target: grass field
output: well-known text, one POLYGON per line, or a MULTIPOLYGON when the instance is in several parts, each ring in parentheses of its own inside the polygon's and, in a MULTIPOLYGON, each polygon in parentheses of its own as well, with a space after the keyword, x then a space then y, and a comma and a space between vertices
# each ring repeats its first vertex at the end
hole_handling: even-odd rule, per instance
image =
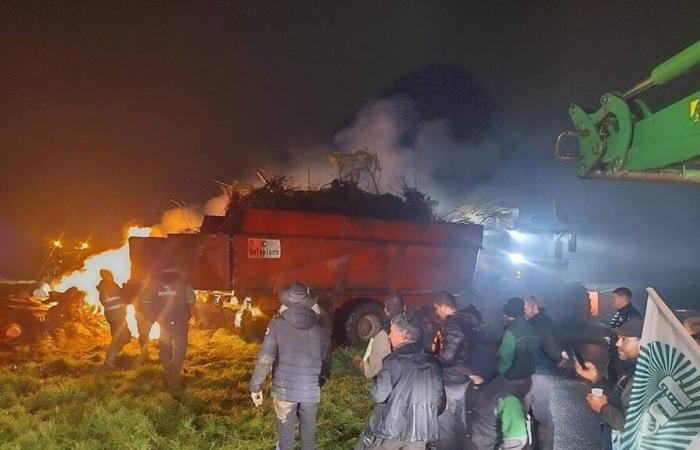
MULTIPOLYGON (((185 390, 179 393, 171 393, 166 387, 154 348, 152 354, 153 362, 138 366, 134 364, 137 348, 135 343, 130 344, 119 361, 120 370, 103 370, 104 343, 95 344, 88 350, 61 350, 46 343, 38 348, 23 348, 14 358, 22 362, 3 361, 0 367, 0 449, 272 449, 276 440, 274 421, 268 389, 264 406, 256 409, 252 405, 247 388, 258 345, 245 343, 224 329, 212 332, 194 330, 189 333, 191 342, 184 374, 185 390)), ((317 444, 318 449, 351 449, 372 407, 367 381, 356 373, 350 359, 358 350, 337 349, 333 355, 333 376, 323 389, 318 421, 317 444)))

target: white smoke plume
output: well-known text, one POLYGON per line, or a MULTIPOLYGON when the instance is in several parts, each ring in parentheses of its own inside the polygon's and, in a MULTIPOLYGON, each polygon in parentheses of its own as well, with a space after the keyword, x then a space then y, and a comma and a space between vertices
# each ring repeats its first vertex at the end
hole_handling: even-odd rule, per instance
POLYGON ((504 152, 509 151, 505 143, 499 144, 494 140, 484 140, 480 142, 459 141, 453 136, 448 119, 421 120, 415 106, 408 98, 398 96, 380 100, 365 107, 350 126, 338 132, 334 138, 334 147, 343 151, 365 149, 378 154, 382 168, 382 179, 384 190, 396 190, 403 183, 421 190, 441 202, 441 210, 445 211, 460 203, 468 194, 470 189, 488 179, 504 158, 504 152))

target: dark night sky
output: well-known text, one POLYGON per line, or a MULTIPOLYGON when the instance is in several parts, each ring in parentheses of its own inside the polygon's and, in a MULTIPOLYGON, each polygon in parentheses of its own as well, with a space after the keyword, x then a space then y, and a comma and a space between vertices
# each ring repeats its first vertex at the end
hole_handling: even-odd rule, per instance
MULTIPOLYGON (((331 142, 334 133, 406 74, 427 63, 460 67, 474 75, 500 113, 493 130, 532 136, 522 144, 547 154, 557 133, 568 126, 566 112, 570 100, 592 105, 606 89, 623 89, 644 77, 652 66, 698 39, 699 2, 591 2, 551 1, 367 2, 316 1, 296 2, 22 2, 0 2, 0 274, 20 276, 40 247, 70 224, 69 233, 78 236, 94 233, 99 246, 115 243, 125 221, 152 223, 169 207, 168 198, 200 203, 217 192, 210 179, 228 180, 249 177, 252 168, 286 160, 289 150, 331 142)), ((661 99, 677 97, 694 84, 685 81, 658 94, 661 99)))

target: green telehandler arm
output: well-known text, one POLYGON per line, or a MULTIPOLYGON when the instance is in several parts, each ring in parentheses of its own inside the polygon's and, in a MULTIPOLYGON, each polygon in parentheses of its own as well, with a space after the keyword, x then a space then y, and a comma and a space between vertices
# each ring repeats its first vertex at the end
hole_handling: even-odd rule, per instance
POLYGON ((649 78, 623 93, 609 91, 600 98, 600 107, 595 111, 587 111, 572 103, 568 111, 575 129, 561 133, 557 139, 554 155, 561 159, 574 159, 576 155, 562 154, 560 146, 563 138, 578 137, 579 146, 577 174, 583 178, 620 179, 700 183, 700 170, 694 168, 700 161, 700 90, 660 110, 654 112, 637 96, 651 87, 668 83, 700 66, 700 40, 653 69, 649 78))

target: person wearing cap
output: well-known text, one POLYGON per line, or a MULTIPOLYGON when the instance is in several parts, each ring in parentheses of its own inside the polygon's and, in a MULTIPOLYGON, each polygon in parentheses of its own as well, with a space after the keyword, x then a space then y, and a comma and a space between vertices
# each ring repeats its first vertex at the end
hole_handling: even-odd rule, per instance
POLYGON ((506 324, 505 332, 498 350, 498 370, 502 377, 512 386, 513 390, 524 404, 526 412, 531 408, 527 401, 528 394, 531 388, 531 377, 535 370, 535 359, 541 343, 537 332, 524 317, 524 301, 518 297, 509 299, 503 309, 503 313, 506 324))
POLYGON ((586 396, 586 400, 593 411, 599 414, 603 420, 613 431, 613 441, 617 438, 624 428, 626 411, 629 405, 631 394, 636 361, 639 355, 643 324, 641 319, 634 318, 626 321, 621 325, 613 330, 618 338, 616 344, 617 352, 620 360, 629 362, 624 373, 620 374, 616 380, 607 380, 602 377, 594 364, 590 362, 586 362, 582 365, 576 362, 576 372, 580 376, 596 386, 602 387, 605 393, 599 397, 591 393, 586 396))
POLYGON ((320 323, 318 315, 312 308, 316 303, 317 299, 311 288, 302 282, 296 282, 279 293, 279 300, 285 308, 270 321, 264 340, 259 351, 257 361, 250 382, 251 397, 256 407, 263 403, 262 386, 269 372, 272 371, 272 401, 277 421, 278 439, 278 449, 283 450, 293 450, 295 426, 298 421, 302 450, 314 450, 315 446, 316 415, 321 395, 320 388, 330 376, 330 334, 328 329, 320 323))
POLYGON ((456 450, 464 448, 466 431, 465 402, 465 393, 468 387, 471 370, 467 363, 469 352, 476 346, 480 339, 481 314, 472 304, 458 310, 455 296, 449 292, 441 291, 433 301, 433 310, 436 317, 444 324, 433 339, 433 350, 442 369, 447 401, 445 412, 438 417, 440 428, 440 438, 435 444, 436 450, 456 450))
MULTIPOLYGON (((626 322, 631 319, 642 319, 641 315, 631 302, 632 298, 632 293, 630 289, 626 287, 618 287, 612 291, 611 302, 616 311, 610 322, 610 327, 611 331, 617 328, 626 322)), ((616 333, 611 333, 609 338, 608 357, 608 378, 612 379, 616 379, 620 374, 624 374, 629 368, 629 364, 619 359, 616 345, 617 337, 616 333)))
POLYGON ((388 337, 391 319, 405 311, 405 304, 403 299, 399 294, 394 294, 387 297, 384 304, 384 311, 386 318, 383 322, 383 327, 370 341, 363 357, 358 356, 352 360, 358 368, 368 380, 373 379, 381 369, 384 358, 391 353, 391 344, 388 337))
POLYGON ((104 314, 110 328, 111 340, 106 353, 106 357, 104 363, 105 367, 114 367, 116 359, 124 346, 130 342, 131 336, 126 319, 126 306, 121 289, 114 280, 112 272, 102 269, 100 273, 101 280, 97 286, 97 290, 99 294, 99 300, 104 309, 104 314))
POLYGON ((461 448, 469 450, 487 450, 500 449, 517 450, 524 449, 528 441, 527 426, 522 403, 505 378, 498 377, 497 358, 495 354, 485 347, 478 346, 473 350, 470 360, 470 366, 472 373, 466 395, 465 409, 467 418, 467 428, 465 444, 461 448))
POLYGON ((381 449, 386 450, 424 450, 428 443, 437 439, 439 431, 438 416, 445 408, 445 392, 443 387, 442 372, 433 354, 425 349, 421 342, 423 333, 422 325, 418 319, 404 313, 392 318, 389 337, 393 350, 385 359, 381 370, 374 379, 371 394, 375 404, 374 409, 355 446, 355 450, 381 449))

